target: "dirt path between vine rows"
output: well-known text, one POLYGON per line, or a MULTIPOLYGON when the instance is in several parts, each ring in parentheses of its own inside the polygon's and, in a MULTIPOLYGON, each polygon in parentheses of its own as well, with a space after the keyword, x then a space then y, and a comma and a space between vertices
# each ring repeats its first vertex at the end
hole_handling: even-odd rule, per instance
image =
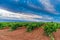
MULTIPOLYGON (((42 28, 37 28, 31 32, 26 32, 26 28, 20 28, 20 29, 13 31, 7 31, 10 29, 6 29, 0 30, 0 40, 50 40, 50 38, 45 35, 44 36, 44 32, 42 28)), ((54 32, 55 38, 56 40, 60 40, 60 30, 58 31, 55 33, 54 32)))

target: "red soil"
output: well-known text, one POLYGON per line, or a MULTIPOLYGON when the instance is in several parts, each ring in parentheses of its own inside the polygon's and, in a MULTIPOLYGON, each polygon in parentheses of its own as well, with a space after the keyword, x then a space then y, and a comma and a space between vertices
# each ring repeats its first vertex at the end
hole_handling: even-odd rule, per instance
MULTIPOLYGON (((26 29, 24 28, 20 28, 20 29, 13 31, 8 31, 8 29, 6 29, 0 30, 0 40, 50 40, 50 38, 45 35, 44 36, 44 32, 42 28, 37 29, 39 28, 37 28, 31 32, 26 32, 26 29)), ((60 30, 55 33, 54 34, 56 40, 60 40, 60 30)))

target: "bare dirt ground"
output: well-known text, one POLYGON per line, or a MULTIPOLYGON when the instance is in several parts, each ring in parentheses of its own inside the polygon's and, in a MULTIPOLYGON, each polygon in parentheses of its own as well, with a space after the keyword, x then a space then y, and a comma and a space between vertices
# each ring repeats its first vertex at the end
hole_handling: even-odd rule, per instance
MULTIPOLYGON (((20 28, 20 29, 13 31, 8 31, 8 29, 6 29, 0 30, 0 40, 50 40, 50 38, 45 35, 44 36, 44 32, 42 28, 37 28, 31 32, 26 32, 26 28, 20 28)), ((60 40, 60 30, 55 33, 54 34, 56 40, 60 40)))

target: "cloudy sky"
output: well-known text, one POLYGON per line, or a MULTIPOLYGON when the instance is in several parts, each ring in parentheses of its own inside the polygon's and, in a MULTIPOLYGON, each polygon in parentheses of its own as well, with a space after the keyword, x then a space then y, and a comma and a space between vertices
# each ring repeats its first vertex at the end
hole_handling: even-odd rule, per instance
POLYGON ((0 22, 7 21, 31 21, 40 22, 41 21, 46 22, 50 21, 48 22, 52 21, 56 22, 60 22, 60 0, 0 0, 0 22))

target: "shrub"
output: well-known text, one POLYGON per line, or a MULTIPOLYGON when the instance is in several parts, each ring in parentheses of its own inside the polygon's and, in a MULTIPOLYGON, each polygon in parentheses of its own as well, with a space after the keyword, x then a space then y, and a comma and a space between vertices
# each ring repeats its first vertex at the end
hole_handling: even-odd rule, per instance
MULTIPOLYGON (((46 34, 47 35, 51 37, 53 37, 52 33, 53 35, 53 32, 56 32, 58 28, 56 23, 46 23, 46 25, 44 27, 44 31, 46 34)), ((54 38, 51 39, 54 40, 54 38)))
POLYGON ((14 23, 16 24, 10 24, 10 26, 11 30, 15 30, 20 27, 22 27, 22 25, 18 23, 14 23))

